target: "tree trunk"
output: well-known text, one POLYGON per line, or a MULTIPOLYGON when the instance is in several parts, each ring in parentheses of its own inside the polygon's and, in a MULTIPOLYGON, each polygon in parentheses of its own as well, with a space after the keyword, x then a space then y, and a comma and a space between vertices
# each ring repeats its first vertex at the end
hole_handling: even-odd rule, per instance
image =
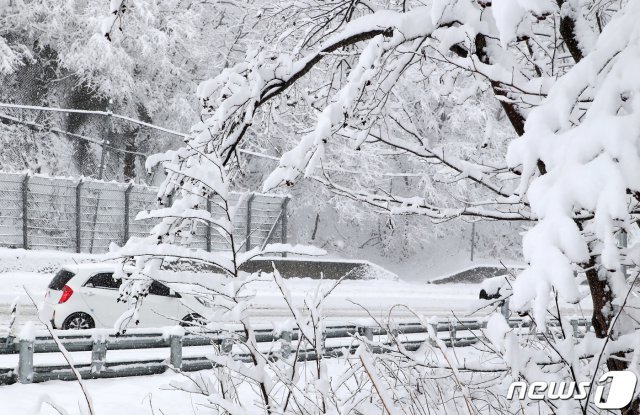
MULTIPOLYGON (((605 274, 601 279, 598 270, 598 266, 595 255, 591 255, 589 261, 586 265, 586 275, 589 286, 593 304, 592 325, 597 338, 606 338, 607 336, 615 315, 612 305, 613 297, 612 291, 605 274)), ((583 54, 578 42, 575 31, 575 22, 573 17, 568 13, 561 13, 561 18, 559 30, 567 48, 576 63, 580 62, 583 58, 583 54)), ((628 364, 623 360, 625 353, 618 353, 607 359, 607 367, 609 371, 620 371, 628 368, 628 364)), ((640 398, 636 398, 626 407, 620 410, 622 415, 640 415, 640 398)), ((557 0, 557 4, 561 9, 566 0, 557 0)), ((582 232, 582 224, 577 222, 578 227, 582 232)))
POLYGON ((136 160, 136 156, 133 152, 137 151, 136 139, 140 129, 136 128, 135 130, 129 133, 125 133, 125 139, 124 137, 125 145, 125 150, 129 152, 124 153, 123 168, 123 173, 125 181, 133 180, 136 176, 136 168, 135 164, 136 160))
MULTIPOLYGON (((592 324, 597 338, 606 338, 615 314, 612 306, 613 294, 605 274, 601 280, 598 271, 598 266, 595 255, 591 255, 588 264, 585 265, 587 281, 588 281, 593 304, 592 324)), ((577 64, 583 57, 575 35, 575 23, 572 17, 565 16, 561 18, 560 32, 570 52, 577 64)), ((525 119, 518 109, 516 105, 500 99, 500 103, 513 127, 519 137, 524 134, 525 119)), ((480 61, 486 64, 491 64, 490 60, 484 49, 487 45, 487 39, 483 34, 477 34, 475 41, 476 53, 480 61)), ((615 356, 608 358, 606 363, 609 371, 627 370, 628 364, 620 358, 625 356, 615 356)), ((622 415, 640 415, 640 399, 635 399, 626 407, 621 410, 622 415)), ((496 96, 506 96, 506 91, 499 82, 491 81, 492 90, 496 96)), ((540 175, 546 174, 546 166, 542 160, 538 160, 538 168, 540 175)), ((562 6, 565 0, 558 0, 558 6, 562 6)), ((582 224, 577 222, 578 227, 582 230, 582 224)))

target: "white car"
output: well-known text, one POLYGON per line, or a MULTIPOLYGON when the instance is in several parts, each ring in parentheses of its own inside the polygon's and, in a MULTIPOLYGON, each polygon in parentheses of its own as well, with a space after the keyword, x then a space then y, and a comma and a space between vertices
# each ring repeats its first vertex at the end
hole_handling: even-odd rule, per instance
MULTIPOLYGON (((41 314, 52 322, 53 328, 66 329, 113 328, 115 323, 128 309, 129 305, 118 300, 121 281, 114 278, 116 264, 100 263, 66 265, 57 272, 48 287, 45 297, 45 307, 41 314)), ((179 324, 186 325, 203 318, 212 302, 203 295, 197 295, 178 293, 164 284, 154 280, 139 312, 139 324, 130 323, 129 327, 158 327, 179 324)))

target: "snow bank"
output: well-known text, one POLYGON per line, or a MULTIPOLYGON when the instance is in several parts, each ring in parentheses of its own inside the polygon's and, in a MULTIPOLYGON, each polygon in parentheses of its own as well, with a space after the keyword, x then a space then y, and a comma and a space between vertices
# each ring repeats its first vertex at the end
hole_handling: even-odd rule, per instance
POLYGON ((84 263, 104 261, 107 258, 101 254, 71 253, 60 251, 34 250, 0 248, 0 273, 18 271, 25 272, 51 273, 56 271, 63 265, 71 263, 84 263))

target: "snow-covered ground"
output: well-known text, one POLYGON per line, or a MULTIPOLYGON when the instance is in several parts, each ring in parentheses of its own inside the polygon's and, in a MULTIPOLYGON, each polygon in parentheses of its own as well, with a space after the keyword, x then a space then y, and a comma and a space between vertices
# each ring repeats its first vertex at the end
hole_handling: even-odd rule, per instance
MULTIPOLYGON (((395 307, 392 317, 405 319, 413 317, 411 310, 428 317, 462 317, 473 313, 480 316, 485 315, 486 311, 475 312, 478 306, 479 285, 473 284, 453 284, 437 285, 402 281, 376 280, 345 280, 325 299, 324 308, 328 320, 343 323, 371 317, 384 319, 389 317, 389 311, 393 306, 401 304, 408 307, 395 307)), ((19 310, 18 327, 28 320, 36 320, 36 310, 26 292, 30 292, 37 304, 42 301, 46 287, 54 274, 27 272, 0 272, 0 283, 4 289, 0 292, 0 328, 7 326, 9 319, 10 305, 18 297, 19 310)), ((255 323, 267 323, 290 318, 291 314, 275 282, 268 280, 253 281, 248 287, 256 293, 249 310, 255 323)), ((332 286, 336 281, 324 281, 307 278, 286 279, 294 304, 302 308, 304 299, 315 291, 318 285, 332 286)), ((570 306, 565 309, 569 315, 589 314, 590 305, 587 298, 578 306, 570 306)))
MULTIPOLYGON (((142 415, 163 413, 168 415, 203 414, 207 411, 199 405, 207 402, 203 397, 172 390, 168 386, 171 381, 180 379, 180 375, 168 372, 164 374, 144 377, 144 382, 139 378, 124 378, 89 380, 85 382, 98 415, 142 415)), ((77 382, 52 381, 47 383, 27 385, 17 384, 0 388, 0 413, 5 414, 25 415, 29 414, 51 415, 60 413, 42 401, 52 401, 67 410, 69 415, 81 414, 77 405, 85 399, 77 382)))
MULTIPOLYGON (((462 316, 473 310, 479 291, 477 286, 467 284, 438 286, 417 282, 378 280, 344 280, 325 301, 325 310, 328 318, 342 323, 349 319, 369 317, 369 313, 376 317, 386 317, 390 308, 397 304, 404 304, 418 312, 430 316, 447 316, 454 312, 462 316)), ((19 249, 0 249, 0 285, 3 289, 0 293, 0 328, 8 324, 10 304, 18 297, 19 311, 18 326, 29 320, 36 320, 35 308, 26 293, 31 293, 37 304, 42 301, 46 287, 57 270, 64 264, 78 262, 103 261, 104 255, 77 254, 53 251, 31 251, 19 249)), ((252 283, 250 288, 256 293, 253 303, 252 312, 256 321, 267 322, 278 319, 289 318, 290 314, 279 290, 272 280, 264 279, 252 283)), ((301 306, 305 297, 314 292, 318 284, 330 286, 335 282, 307 278, 286 279, 294 302, 301 306)), ((397 317, 410 317, 411 313, 405 308, 399 308, 393 313, 397 317)))
MULTIPOLYGON (((471 311, 478 295, 478 286, 469 284, 439 285, 382 280, 344 280, 325 301, 325 311, 330 320, 344 321, 355 318, 369 317, 369 313, 376 317, 386 317, 391 307, 398 304, 406 305, 418 312, 431 316, 447 316, 454 312, 460 315, 466 315, 471 311)), ((37 304, 43 299, 45 290, 54 274, 27 272, 0 272, 0 283, 4 289, 0 292, 0 327, 8 323, 10 306, 15 299, 19 298, 19 315, 18 324, 36 319, 35 309, 27 295, 27 291, 31 293, 37 304)), ((258 322, 268 322, 276 319, 289 318, 290 313, 275 283, 269 280, 253 281, 249 288, 255 292, 254 304, 251 308, 254 318, 258 322)), ((323 281, 306 278, 295 278, 286 280, 294 302, 302 307, 304 297, 314 292, 318 285, 331 286, 336 281, 323 281)), ((393 313, 397 317, 411 317, 410 312, 405 308, 400 308, 393 313)))
MULTIPOLYGON (((207 407, 209 403, 206 397, 197 393, 188 393, 174 389, 171 385, 190 384, 183 375, 168 371, 163 374, 143 377, 87 380, 83 381, 95 409, 95 415, 197 415, 212 414, 211 409, 207 407)), ((25 385, 19 384, 0 387, 0 413, 20 415, 61 415, 55 410, 46 402, 52 402, 65 411, 64 415, 82 415, 79 405, 86 405, 84 396, 78 383, 70 381, 50 381, 45 383, 25 385)), ((327 359, 327 369, 329 374, 345 373, 348 362, 343 359, 327 359)), ((216 374, 211 370, 204 370, 190 375, 205 378, 214 378, 216 374)), ((457 349, 458 357, 466 355, 469 348, 457 349)), ((255 396, 245 384, 247 396, 255 396)), ((336 383, 340 380, 336 375, 335 379, 336 383)))
MULTIPOLYGON (((416 320, 409 308, 427 318, 436 317, 469 316, 478 306, 479 284, 448 284, 438 285, 411 281, 397 280, 345 280, 327 297, 324 308, 328 323, 354 323, 373 317, 385 320, 390 317, 389 310, 400 304, 408 307, 395 307, 392 317, 398 320, 416 320)), ((168 414, 193 414, 206 413, 206 397, 172 390, 169 384, 180 380, 181 375, 168 372, 164 374, 137 378, 102 379, 85 381, 98 415, 117 413, 123 415, 163 413, 168 414)), ((10 315, 10 304, 18 298, 19 312, 16 333, 27 320, 37 322, 36 310, 27 294, 31 295, 36 303, 42 301, 46 287, 61 264, 77 259, 71 254, 64 254, 56 258, 52 252, 35 253, 10 251, 12 256, 0 266, 0 286, 4 287, 0 294, 0 333, 6 331, 10 315), (24 268, 32 271, 16 270, 21 262, 24 268)), ((50 381, 40 384, 27 385, 17 384, 0 387, 0 414, 58 414, 47 402, 54 402, 70 414, 80 414, 79 404, 84 399, 77 382, 50 381)), ((255 293, 250 314, 256 326, 278 324, 291 319, 290 313, 275 282, 266 276, 259 280, 251 282, 248 288, 255 293)), ((336 281, 305 278, 286 279, 293 303, 301 307, 305 298, 315 292, 318 285, 332 286, 336 281)), ((156 349, 108 351, 107 360, 124 362, 142 359, 166 359, 169 353, 167 348, 156 349)), ((34 356, 35 365, 64 364, 64 357, 59 353, 41 353, 34 356)), ((206 356, 212 352, 210 346, 184 347, 184 356, 206 356)), ((590 307, 586 299, 579 307, 570 307, 564 312, 574 315, 587 314, 590 307)), ((74 352, 71 357, 76 364, 89 363, 92 352, 74 352)), ((17 355, 0 356, 0 367, 17 367, 17 355)), ((333 360, 328 365, 339 374, 343 371, 335 365, 345 364, 344 360, 333 360)), ((332 343, 350 341, 346 339, 329 339, 327 345, 339 345, 332 343)), ((424 334, 410 335, 412 340, 424 340, 424 334)), ((481 318, 488 313, 484 310, 474 314, 481 318)), ((278 347, 273 344, 261 344, 261 348, 278 347)), ((83 260, 88 261, 98 259, 87 255, 83 260)), ((210 371, 201 371, 199 375, 208 376, 210 371)))

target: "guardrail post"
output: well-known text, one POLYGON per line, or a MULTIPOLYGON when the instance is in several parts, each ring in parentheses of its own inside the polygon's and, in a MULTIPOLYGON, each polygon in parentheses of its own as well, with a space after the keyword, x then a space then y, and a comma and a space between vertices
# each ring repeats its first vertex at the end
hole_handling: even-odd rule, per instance
POLYGON ((438 324, 436 323, 430 323, 430 325, 433 331, 433 333, 435 337, 433 338, 429 337, 429 339, 428 339, 431 345, 435 346, 437 345, 438 333, 438 324))
POLYGON ((509 318, 509 297, 507 297, 503 302, 501 306, 501 312, 504 317, 508 322, 509 318))
POLYGON ((130 218, 130 193, 133 187, 133 183, 131 181, 128 186, 124 192, 124 228, 123 239, 122 244, 125 245, 129 238, 130 218))
MULTIPOLYGON (((289 197, 285 197, 281 207, 281 243, 286 245, 288 236, 287 233, 287 208, 289 201, 289 197)), ((282 252, 282 258, 287 256, 286 252, 282 252)))
POLYGON ((221 346, 221 351, 223 355, 228 355, 232 353, 233 341, 234 340, 230 337, 226 337, 222 339, 221 346))
POLYGON ((455 344, 457 339, 457 328, 454 323, 449 322, 451 323, 449 323, 450 331, 449 329, 450 335, 450 340, 452 348, 455 344))
POLYGON ((182 369, 182 336, 178 335, 170 335, 170 357, 169 362, 172 367, 176 369, 182 369))
POLYGON ((575 338, 579 338, 580 333, 579 332, 578 325, 578 321, 576 320, 571 320, 570 323, 573 329, 573 337, 575 338))
POLYGON ((29 173, 27 173, 24 178, 22 182, 22 216, 23 238, 23 248, 28 250, 28 191, 29 173))
POLYGON ((91 373, 99 373, 105 369, 105 362, 106 358, 107 346, 106 339, 103 338, 94 340, 92 347, 91 362, 91 373))
POLYGON ((397 338, 399 333, 398 325, 395 324, 395 322, 393 322, 389 324, 393 324, 394 325, 390 326, 390 331, 389 329, 388 335, 392 338, 397 338))
POLYGON ((34 340, 31 339, 19 340, 19 352, 18 375, 18 382, 25 384, 32 383, 33 379, 33 360, 34 344, 34 340))
POLYGON ((280 352, 282 359, 286 359, 290 357, 292 349, 291 343, 292 339, 292 334, 290 330, 285 330, 280 333, 280 352))
POLYGON ((246 228, 246 235, 245 250, 248 251, 251 249, 251 238, 252 226, 251 222, 252 216, 252 203, 255 195, 252 193, 247 200, 247 205, 246 228))
MULTIPOLYGON (((322 331, 321 338, 321 342, 320 349, 322 353, 323 357, 324 356, 326 352, 326 348, 327 332, 326 327, 325 330, 322 331)), ((301 335, 299 332, 298 337, 298 341, 302 340, 301 339, 301 335)))
POLYGON ((373 350, 372 349, 372 345, 370 344, 373 340, 373 331, 371 327, 364 327, 358 326, 357 329, 357 333, 362 337, 366 338, 369 342, 366 346, 369 351, 373 350))
POLYGON ((76 197, 75 206, 75 214, 76 236, 76 252, 79 253, 81 252, 81 187, 83 183, 81 179, 76 186, 75 197, 76 197))

